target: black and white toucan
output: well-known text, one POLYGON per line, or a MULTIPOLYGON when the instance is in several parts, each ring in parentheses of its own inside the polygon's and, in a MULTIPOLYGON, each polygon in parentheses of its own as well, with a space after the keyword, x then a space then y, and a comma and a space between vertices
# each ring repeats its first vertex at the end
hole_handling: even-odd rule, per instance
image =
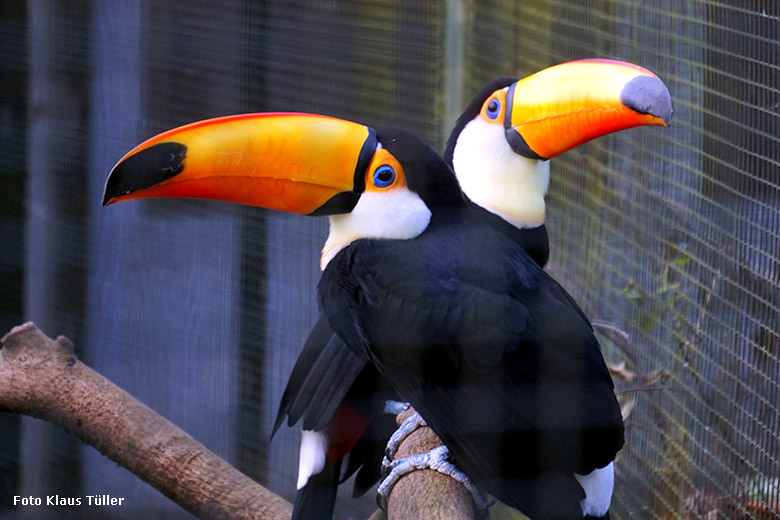
MULTIPOLYGON (((464 192, 472 200, 522 231, 514 237, 542 268, 550 255, 545 225, 546 210, 544 198, 549 181, 549 159, 588 140, 615 131, 641 125, 665 125, 671 121, 672 107, 668 89, 653 73, 632 64, 607 60, 580 60, 551 67, 522 80, 502 77, 484 86, 460 116, 448 140, 444 154, 445 161, 452 166, 464 192)), ((386 399, 394 398, 393 392, 378 375, 374 366, 358 357, 331 331, 323 317, 309 336, 284 392, 276 424, 304 422, 295 518, 330 518, 343 456, 349 451, 349 465, 342 479, 359 470, 353 494, 361 495, 377 480, 384 444, 396 425, 392 419, 379 414, 386 399)), ((594 476, 605 490, 597 505, 583 508, 599 517, 611 495, 612 465, 594 476)))
POLYGON ((523 511, 541 515, 559 509, 580 514, 584 492, 572 472, 608 464, 622 441, 622 421, 607 420, 614 397, 610 380, 587 322, 561 289, 545 275, 523 250, 517 228, 464 200, 445 165, 429 149, 404 132, 387 131, 374 134, 365 127, 322 117, 298 115, 254 115, 232 117, 198 123, 160 135, 135 149, 116 166, 107 183, 104 204, 132 198, 171 196, 214 198, 309 214, 331 214, 331 231, 323 256, 326 267, 320 288, 321 302, 330 327, 359 356, 373 361, 393 387, 412 403, 451 448, 459 464, 488 492, 523 511), (451 410, 464 410, 494 392, 494 398, 477 412, 504 410, 485 422, 476 417, 479 432, 472 431, 467 414, 459 414, 454 424, 445 417, 451 410), (560 403, 577 395, 583 400, 583 413, 560 417, 542 405, 560 403), (524 414, 506 405, 550 387, 551 393, 524 414), (565 340, 569 327, 578 340, 564 346, 538 350, 543 339, 565 340), (547 331, 543 318, 548 306, 555 307, 557 318, 571 317, 547 331), (404 346, 387 337, 390 317, 400 328, 404 346), (605 396, 609 398, 592 416, 586 413, 591 402, 605 396), (483 377, 496 370, 504 372, 506 381, 483 377), (368 259, 377 265, 364 272, 358 259, 368 259), (506 467, 505 455, 521 464, 520 470, 506 467), (376 251, 392 252, 398 246, 408 253, 374 256, 376 251), (479 446, 491 438, 489 453, 479 446), (497 283, 510 292, 493 292, 497 283), (510 319, 508 311, 526 310, 510 319), (546 445, 557 447, 545 458, 546 445), (440 363, 440 354, 455 364, 440 363), (525 460, 533 447, 534 461, 525 460), (501 271, 503 282, 491 278, 501 271), (511 264, 509 278, 502 272, 511 264), (598 440, 591 450, 582 448, 598 440), (565 437, 567 446, 556 444, 565 437))

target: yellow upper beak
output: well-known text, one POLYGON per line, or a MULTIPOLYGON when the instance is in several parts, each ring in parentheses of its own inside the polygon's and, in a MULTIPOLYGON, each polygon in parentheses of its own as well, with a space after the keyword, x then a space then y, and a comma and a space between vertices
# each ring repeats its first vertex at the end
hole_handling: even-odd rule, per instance
POLYGON ((328 214, 350 212, 364 188, 364 173, 376 149, 376 141, 373 130, 360 124, 318 115, 271 113, 222 117, 194 123, 168 131, 146 141, 131 151, 113 168, 106 184, 103 205, 125 200, 154 197, 181 197, 214 199, 303 214, 328 214))
POLYGON ((643 125, 668 126, 673 113, 670 93, 662 81, 653 73, 633 64, 611 60, 579 60, 553 66, 518 81, 508 89, 504 124, 510 145, 520 154, 534 158, 548 159, 594 138, 620 130, 643 125))

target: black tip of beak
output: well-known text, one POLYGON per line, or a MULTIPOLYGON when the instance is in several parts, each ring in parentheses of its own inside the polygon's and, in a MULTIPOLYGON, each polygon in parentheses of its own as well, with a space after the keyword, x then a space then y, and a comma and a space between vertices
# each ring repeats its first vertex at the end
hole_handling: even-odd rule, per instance
POLYGON ((671 122, 673 112, 671 96, 667 87, 659 78, 648 76, 638 76, 627 83, 623 88, 621 92, 621 103, 627 107, 639 113, 652 115, 659 118, 669 125, 671 122))
POLYGON ((180 143, 168 142, 154 145, 128 157, 116 165, 110 174, 105 187, 103 202, 103 207, 113 198, 155 185, 182 172, 184 168, 184 161, 188 147, 180 143))

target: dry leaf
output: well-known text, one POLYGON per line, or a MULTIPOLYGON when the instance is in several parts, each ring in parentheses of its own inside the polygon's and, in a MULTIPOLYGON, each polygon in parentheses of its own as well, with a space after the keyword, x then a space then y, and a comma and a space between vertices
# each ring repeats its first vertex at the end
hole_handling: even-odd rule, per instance
POLYGON ((622 380, 628 381, 632 381, 636 378, 636 374, 627 368, 625 361, 619 363, 613 364, 608 364, 608 368, 613 377, 616 377, 622 380))

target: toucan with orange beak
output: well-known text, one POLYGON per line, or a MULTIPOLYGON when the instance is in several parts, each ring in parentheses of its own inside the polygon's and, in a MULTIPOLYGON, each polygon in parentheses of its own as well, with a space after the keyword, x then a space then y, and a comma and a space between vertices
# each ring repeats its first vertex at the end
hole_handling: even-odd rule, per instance
POLYGON ((107 180, 104 204, 135 198, 156 197, 211 198, 312 215, 330 215, 330 233, 323 252, 323 275, 318 297, 329 329, 358 357, 373 364, 397 393, 411 402, 450 449, 457 463, 483 490, 536 518, 582 518, 589 489, 577 478, 609 465, 622 443, 622 422, 610 378, 589 324, 566 292, 544 273, 523 248, 522 230, 465 198, 449 168, 432 150, 405 131, 379 130, 331 118, 297 114, 258 114, 205 121, 166 132, 137 147, 119 162, 107 180))
MULTIPOLYGON (((549 181, 549 159, 573 147, 599 136, 640 125, 669 125, 672 115, 672 104, 668 88, 652 72, 632 64, 610 60, 591 59, 565 63, 548 68, 524 79, 498 78, 482 88, 459 118, 447 142, 443 158, 453 168, 465 194, 487 210, 501 217, 521 231, 513 236, 542 268, 550 255, 545 224, 546 211, 544 199, 549 181)), ((380 415, 385 399, 397 398, 376 372, 375 367, 351 353, 321 318, 307 341, 292 373, 280 404, 276 429, 286 420, 290 426, 303 421, 299 487, 294 518, 331 518, 336 485, 357 470, 354 495, 359 497, 378 480, 384 443, 396 426, 393 419, 380 415), (341 446, 340 453, 349 451, 349 467, 341 473, 341 457, 323 457, 319 455, 328 445, 341 446)), ((611 465, 598 477, 611 483, 611 465)))

